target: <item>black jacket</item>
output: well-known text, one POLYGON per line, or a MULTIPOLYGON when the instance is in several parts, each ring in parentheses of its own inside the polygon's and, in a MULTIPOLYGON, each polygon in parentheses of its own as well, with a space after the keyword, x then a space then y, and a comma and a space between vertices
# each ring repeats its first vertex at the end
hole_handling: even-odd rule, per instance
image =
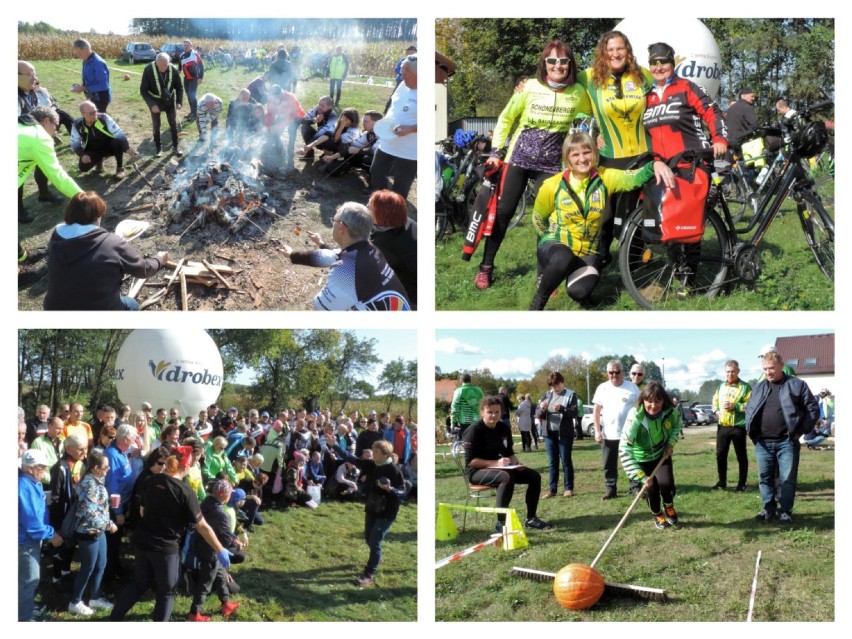
MULTIPOLYGON (((548 416, 560 415, 561 417, 559 424, 558 439, 572 439, 575 434, 575 421, 578 411, 577 396, 575 392, 568 388, 564 388, 566 399, 561 405, 558 412, 542 411, 539 406, 536 412, 537 416, 542 420, 543 424, 541 431, 543 436, 553 439, 557 439, 557 431, 552 431, 548 429, 548 416)), ((551 406, 551 399, 554 395, 553 391, 549 390, 542 398, 542 400, 547 400, 551 406)))
POLYGON ((413 310, 417 308, 417 222, 409 218, 405 227, 392 228, 373 232, 370 239, 373 244, 380 249, 386 260, 396 274, 403 286, 413 310))
POLYGON ((156 67, 156 62, 150 62, 143 71, 140 86, 140 93, 149 108, 155 105, 162 109, 168 109, 176 105, 182 105, 184 92, 180 74, 177 68, 170 64, 165 74, 161 74, 156 67))

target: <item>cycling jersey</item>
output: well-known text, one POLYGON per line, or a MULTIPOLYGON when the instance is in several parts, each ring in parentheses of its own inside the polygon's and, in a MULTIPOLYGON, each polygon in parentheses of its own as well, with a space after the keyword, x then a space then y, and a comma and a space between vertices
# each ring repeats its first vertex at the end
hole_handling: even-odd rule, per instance
POLYGON ((499 149, 504 146, 513 127, 517 122, 518 128, 509 146, 506 161, 528 170, 555 173, 561 169, 561 147, 565 137, 579 114, 588 114, 591 108, 585 90, 578 83, 557 91, 534 79, 527 81, 522 91, 514 94, 500 115, 493 135, 492 148, 499 149))
POLYGON ((347 248, 334 250, 322 249, 292 255, 293 262, 322 267, 327 265, 332 268, 325 286, 313 300, 314 310, 374 310, 407 311, 411 310, 401 282, 386 261, 380 250, 365 240, 351 245, 347 248))
POLYGON ((719 426, 726 427, 735 426, 745 428, 745 410, 751 394, 751 386, 747 383, 740 380, 733 384, 723 383, 717 388, 712 401, 712 405, 714 412, 719 412, 719 426), (725 400, 734 404, 734 410, 725 410, 723 406, 725 400))
POLYGON ((596 85, 592 78, 592 69, 588 68, 579 74, 578 81, 587 91, 605 145, 600 151, 602 165, 628 168, 622 163, 610 163, 606 159, 631 159, 640 154, 650 151, 650 141, 643 125, 643 117, 646 101, 646 94, 652 84, 652 78, 646 69, 642 68, 642 77, 638 80, 632 76, 623 75, 617 78, 613 75, 609 75, 604 86, 596 85), (620 83, 622 98, 616 98, 616 87, 620 83))
POLYGON ((696 150, 707 149, 717 142, 726 143, 727 131, 721 112, 717 106, 697 84, 682 78, 674 77, 661 90, 656 86, 648 93, 644 118, 644 126, 651 138, 653 152, 665 158, 670 158, 685 150, 696 150), (702 123, 706 124, 710 132, 710 141, 703 130, 702 123))
POLYGON ((647 475, 640 465, 644 462, 652 462, 658 460, 668 446, 673 448, 677 443, 683 424, 679 411, 673 407, 652 418, 646 414, 644 407, 633 407, 627 415, 619 446, 619 456, 625 472, 631 480, 640 482, 646 479, 647 475))
POLYGON ((606 206, 608 192, 628 191, 638 188, 654 176, 653 163, 647 163, 642 169, 627 171, 599 167, 586 178, 581 180, 574 177, 569 170, 547 179, 539 190, 534 207, 533 221, 540 238, 539 245, 549 242, 559 242, 569 247, 575 256, 598 255, 602 253, 601 238, 605 225, 611 218, 611 213, 606 206), (577 205, 571 191, 583 206, 582 211, 577 205))

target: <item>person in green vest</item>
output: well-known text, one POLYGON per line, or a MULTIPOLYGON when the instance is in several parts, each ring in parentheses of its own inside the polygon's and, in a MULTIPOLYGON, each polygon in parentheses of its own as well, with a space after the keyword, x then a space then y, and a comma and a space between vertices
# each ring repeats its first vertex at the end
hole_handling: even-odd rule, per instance
POLYGON ((739 366, 737 360, 730 360, 725 363, 726 381, 719 386, 714 395, 712 403, 713 409, 718 419, 716 442, 718 481, 713 488, 725 490, 727 481, 727 461, 730 445, 733 443, 739 469, 737 492, 745 492, 748 466, 745 425, 745 409, 751 395, 751 388, 749 384, 739 379, 739 366))
POLYGON ((349 68, 349 59, 343 52, 343 47, 339 44, 335 49, 334 54, 330 57, 327 68, 327 72, 330 82, 330 86, 329 95, 334 98, 334 106, 339 108, 343 80, 346 78, 349 68))

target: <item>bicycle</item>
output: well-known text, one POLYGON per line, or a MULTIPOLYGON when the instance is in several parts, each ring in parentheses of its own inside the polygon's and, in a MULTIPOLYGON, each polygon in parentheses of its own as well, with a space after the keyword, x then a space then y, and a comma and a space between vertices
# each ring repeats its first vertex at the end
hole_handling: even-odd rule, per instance
MULTIPOLYGON (((767 153, 745 159, 740 146, 733 148, 730 170, 721 185, 732 212, 733 221, 737 224, 741 221, 749 207, 756 212, 760 205, 770 184, 783 165, 785 158, 783 148, 773 156, 767 153), (757 176, 753 175, 755 163, 761 160, 769 161, 771 157, 771 162, 764 174, 762 170, 757 176)), ((780 129, 766 128, 761 130, 769 135, 781 135, 780 129)))
MULTIPOLYGON (((754 216, 742 227, 736 226, 724 189, 712 183, 705 207, 706 226, 701 240, 696 243, 663 242, 657 221, 646 224, 644 207, 640 206, 631 213, 622 231, 619 242, 619 266, 624 285, 633 300, 642 308, 651 309, 668 302, 682 302, 688 298, 700 295, 712 300, 725 292, 730 284, 738 279, 750 285, 758 279, 762 266, 759 250, 762 241, 789 194, 795 200, 799 220, 815 262, 830 281, 834 281, 834 222, 815 190, 807 159, 817 155, 825 145, 828 137, 823 122, 808 121, 813 113, 833 105, 830 100, 802 112, 803 120, 799 130, 793 134, 790 151, 779 174, 773 179, 764 198, 754 216)), ((695 154, 707 161, 712 155, 712 149, 695 154)))
POLYGON ((475 186, 481 182, 482 176, 476 170, 481 163, 479 147, 486 138, 478 133, 457 131, 453 138, 449 138, 439 143, 443 146, 443 152, 436 151, 436 201, 435 224, 436 244, 442 241, 449 233, 453 233, 460 229, 466 232, 469 219, 469 212, 478 190, 475 186))

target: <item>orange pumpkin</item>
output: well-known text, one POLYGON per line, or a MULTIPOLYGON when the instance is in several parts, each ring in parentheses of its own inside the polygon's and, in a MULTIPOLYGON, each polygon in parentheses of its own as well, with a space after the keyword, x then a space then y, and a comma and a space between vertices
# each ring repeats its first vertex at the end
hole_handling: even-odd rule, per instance
POLYGON ((559 570, 554 579, 553 590, 555 596, 560 605, 571 610, 582 610, 590 608, 600 599, 605 587, 605 581, 602 575, 592 568, 586 565, 578 563, 572 563, 559 570))

